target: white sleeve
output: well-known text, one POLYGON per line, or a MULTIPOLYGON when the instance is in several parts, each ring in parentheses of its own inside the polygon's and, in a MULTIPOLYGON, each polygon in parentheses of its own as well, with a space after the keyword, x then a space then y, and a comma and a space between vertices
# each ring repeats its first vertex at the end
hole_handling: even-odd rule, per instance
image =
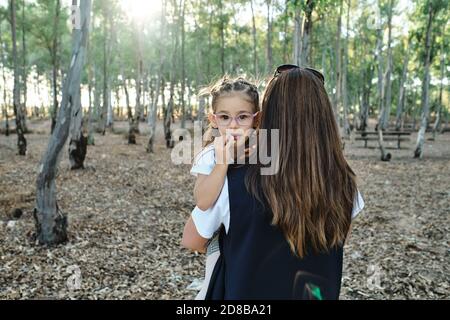
POLYGON ((199 234, 204 238, 208 239, 212 238, 213 234, 223 225, 225 226, 225 231, 228 233, 230 222, 230 208, 229 203, 228 184, 227 177, 225 180, 224 185, 218 198, 216 202, 212 207, 205 211, 200 210, 198 207, 195 207, 191 215, 195 226, 199 234))
POLYGON ((365 205, 364 201, 360 192, 358 191, 357 190, 357 195, 355 198, 353 206, 352 216, 352 220, 362 211, 365 205))
POLYGON ((211 145, 202 150, 199 154, 195 157, 193 166, 190 172, 192 175, 197 176, 198 174, 209 175, 213 171, 215 164, 215 158, 214 147, 215 146, 211 145))
POLYGON ((191 214, 195 226, 198 232, 203 238, 208 239, 212 238, 212 237, 215 232, 222 224, 222 218, 219 211, 215 209, 215 205, 213 207, 205 211, 200 210, 198 207, 195 207, 191 214))

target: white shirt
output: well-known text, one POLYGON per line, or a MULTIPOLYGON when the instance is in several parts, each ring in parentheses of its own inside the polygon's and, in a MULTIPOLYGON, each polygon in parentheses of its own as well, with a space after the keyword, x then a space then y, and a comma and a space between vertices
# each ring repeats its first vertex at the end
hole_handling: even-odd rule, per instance
MULTIPOLYGON (((203 211, 197 207, 195 207, 191 214, 194 223, 198 232, 203 238, 210 239, 220 226, 224 225, 226 233, 228 233, 230 222, 230 215, 229 198, 227 177, 225 177, 224 185, 215 204, 207 210, 203 211)), ((195 176, 199 174, 208 175, 212 172, 216 163, 215 158, 214 145, 211 144, 202 150, 194 160, 193 166, 190 173, 195 176)), ((352 220, 361 212, 365 205, 362 196, 358 190, 354 203, 352 214, 352 220)))

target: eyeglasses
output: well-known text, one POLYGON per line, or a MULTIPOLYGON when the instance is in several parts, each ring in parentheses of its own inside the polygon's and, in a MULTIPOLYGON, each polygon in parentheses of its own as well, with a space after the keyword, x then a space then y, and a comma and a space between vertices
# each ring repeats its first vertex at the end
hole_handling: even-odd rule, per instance
POLYGON ((285 64, 278 67, 277 68, 274 74, 274 77, 276 77, 283 73, 284 72, 294 69, 300 69, 309 71, 315 75, 323 84, 325 81, 324 75, 319 71, 315 69, 307 67, 300 67, 296 65, 289 64, 285 64))
POLYGON ((257 115, 260 112, 258 112, 254 114, 247 112, 243 112, 234 117, 226 113, 218 113, 213 115, 215 118, 219 126, 226 126, 230 125, 233 119, 235 120, 238 125, 243 126, 248 126, 252 124, 254 119, 257 115))

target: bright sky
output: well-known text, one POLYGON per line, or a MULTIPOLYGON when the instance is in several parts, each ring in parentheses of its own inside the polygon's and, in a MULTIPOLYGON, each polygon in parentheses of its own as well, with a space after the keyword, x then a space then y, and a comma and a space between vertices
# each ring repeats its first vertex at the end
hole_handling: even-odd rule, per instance
POLYGON ((120 4, 124 12, 132 19, 141 20, 145 18, 158 15, 158 17, 161 10, 162 5, 160 0, 120 0, 120 4))

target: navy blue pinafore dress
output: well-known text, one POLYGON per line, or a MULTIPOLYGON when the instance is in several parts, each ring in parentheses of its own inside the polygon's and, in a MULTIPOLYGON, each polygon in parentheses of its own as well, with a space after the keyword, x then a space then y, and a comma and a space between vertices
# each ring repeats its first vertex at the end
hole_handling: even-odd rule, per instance
POLYGON ((245 176, 249 166, 245 166, 230 166, 227 174, 228 180, 230 208, 230 223, 228 235, 222 227, 219 239, 221 255, 215 267, 206 296, 206 300, 290 300, 294 299, 309 300, 338 299, 341 285, 343 257, 343 247, 338 247, 326 253, 314 254, 309 254, 303 258, 293 255, 289 245, 280 229, 271 225, 271 212, 247 191, 245 185, 245 176))

